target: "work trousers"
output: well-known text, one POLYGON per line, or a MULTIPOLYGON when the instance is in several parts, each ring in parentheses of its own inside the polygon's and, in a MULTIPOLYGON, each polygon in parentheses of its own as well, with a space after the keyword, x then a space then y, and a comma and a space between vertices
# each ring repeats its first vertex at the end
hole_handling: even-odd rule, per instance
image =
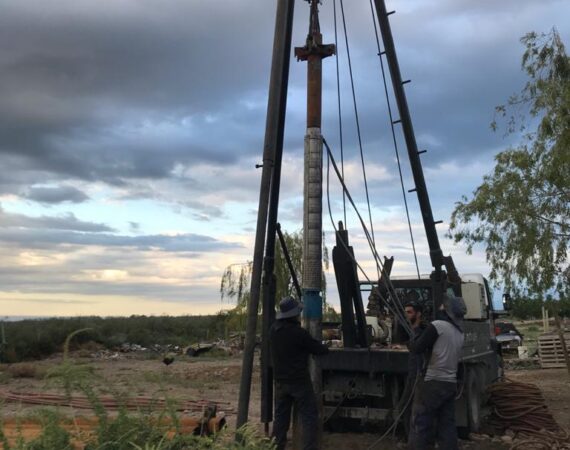
POLYGON ((417 384, 413 403, 411 425, 409 440, 409 449, 414 450, 423 450, 429 448, 433 442, 434 431, 440 450, 458 450, 457 433, 455 419, 455 407, 456 383, 432 380, 424 381, 420 379, 417 384))
POLYGON ((300 418, 300 423, 302 427, 303 447, 304 450, 317 450, 317 437, 318 415, 317 405, 312 385, 310 381, 300 383, 290 384, 276 382, 275 389, 275 411, 272 435, 275 439, 277 446, 277 450, 281 450, 285 449, 287 438, 287 433, 290 426, 292 408, 294 404, 300 418))

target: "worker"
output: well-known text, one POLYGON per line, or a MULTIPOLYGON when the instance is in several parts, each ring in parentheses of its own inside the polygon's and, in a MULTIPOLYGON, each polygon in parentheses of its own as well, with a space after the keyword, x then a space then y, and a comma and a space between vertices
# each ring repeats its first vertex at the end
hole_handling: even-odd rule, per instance
MULTIPOLYGON (((414 301, 407 301, 404 306, 405 313, 409 323, 411 326, 414 333, 414 339, 410 339, 410 343, 413 340, 417 340, 426 328, 427 324, 423 319, 423 309, 422 305, 418 302, 414 301)), ((414 371, 415 372, 421 371, 423 365, 421 361, 422 357, 418 358, 414 352, 410 356, 410 360, 418 362, 414 371)), ((410 370, 412 367, 410 364, 410 370)))
MULTIPOLYGON (((394 417, 399 420, 409 429, 408 424, 409 424, 411 407, 411 399, 417 378, 420 376, 424 366, 424 355, 410 352, 408 360, 408 371, 405 386, 399 402, 394 411, 394 417)), ((407 319, 413 331, 413 338, 409 338, 409 343, 419 338, 428 325, 423 319, 423 309, 421 304, 414 300, 410 300, 405 303, 404 308, 407 319)))
POLYGON ((292 297, 285 297, 280 303, 275 322, 270 330, 270 344, 275 383, 275 415, 272 435, 276 442, 278 450, 282 450, 286 447, 287 435, 290 425, 292 406, 298 411, 303 432, 303 450, 317 450, 318 409, 309 373, 309 355, 323 355, 328 353, 328 347, 311 337, 308 331, 301 327, 300 320, 300 314, 304 306, 292 297))
POLYGON ((440 450, 458 450, 457 432, 455 421, 455 400, 457 389, 457 369, 464 340, 463 325, 463 318, 466 312, 466 306, 464 300, 460 297, 454 297, 445 295, 441 306, 436 315, 436 320, 432 321, 418 339, 410 344, 410 351, 416 354, 422 354, 426 352, 430 355, 424 377, 420 377, 416 385, 412 409, 412 416, 409 443, 410 448, 414 450, 422 450, 427 448, 431 437, 435 434, 440 450))

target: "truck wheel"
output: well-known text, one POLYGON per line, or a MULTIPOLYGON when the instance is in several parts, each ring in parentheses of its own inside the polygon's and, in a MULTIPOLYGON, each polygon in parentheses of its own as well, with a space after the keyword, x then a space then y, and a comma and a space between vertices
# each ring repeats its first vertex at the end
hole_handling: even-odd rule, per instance
POLYGON ((462 439, 468 439, 469 433, 476 433, 479 431, 481 422, 481 391, 479 382, 477 378, 478 372, 473 366, 466 371, 464 389, 462 396, 466 410, 466 416, 467 422, 466 426, 458 426, 457 428, 458 436, 462 439))
POLYGON ((467 393, 466 391, 467 399, 467 415, 469 432, 475 433, 479 432, 481 424, 481 390, 479 381, 477 377, 478 371, 474 368, 469 368, 467 376, 467 393))

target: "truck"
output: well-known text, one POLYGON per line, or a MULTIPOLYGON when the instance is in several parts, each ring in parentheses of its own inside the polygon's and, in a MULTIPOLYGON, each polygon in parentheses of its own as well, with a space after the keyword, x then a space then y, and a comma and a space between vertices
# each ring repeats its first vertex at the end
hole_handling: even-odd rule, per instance
POLYGON ((373 426, 394 422, 397 408, 402 408, 401 401, 406 387, 409 352, 404 344, 409 338, 403 328, 404 316, 396 313, 402 311, 406 299, 412 298, 423 306, 425 319, 432 321, 446 294, 464 297, 467 308, 465 319, 465 341, 460 362, 456 403, 456 421, 460 436, 479 431, 486 387, 502 375, 502 362, 500 348, 496 340, 494 323, 497 313, 494 308, 488 281, 479 273, 459 273, 451 256, 444 256, 439 241, 431 206, 420 157, 423 152, 418 150, 394 44, 384 0, 374 0, 385 52, 381 55, 387 61, 408 155, 418 200, 429 248, 432 271, 429 275, 404 277, 391 273, 394 259, 383 257, 379 281, 359 280, 357 264, 344 224, 339 221, 332 258, 339 293, 342 323, 342 348, 332 348, 329 354, 321 358, 323 411, 325 427, 332 428, 373 426), (371 293, 366 312, 362 295, 367 292, 371 293))

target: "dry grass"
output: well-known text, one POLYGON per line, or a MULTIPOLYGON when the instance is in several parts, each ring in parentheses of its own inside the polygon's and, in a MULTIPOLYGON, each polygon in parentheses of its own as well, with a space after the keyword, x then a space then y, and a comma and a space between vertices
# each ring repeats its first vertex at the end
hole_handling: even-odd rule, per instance
POLYGON ((46 373, 45 369, 36 365, 32 363, 15 363, 10 365, 6 368, 5 372, 11 376, 11 378, 29 378, 40 379, 44 378, 46 373))

